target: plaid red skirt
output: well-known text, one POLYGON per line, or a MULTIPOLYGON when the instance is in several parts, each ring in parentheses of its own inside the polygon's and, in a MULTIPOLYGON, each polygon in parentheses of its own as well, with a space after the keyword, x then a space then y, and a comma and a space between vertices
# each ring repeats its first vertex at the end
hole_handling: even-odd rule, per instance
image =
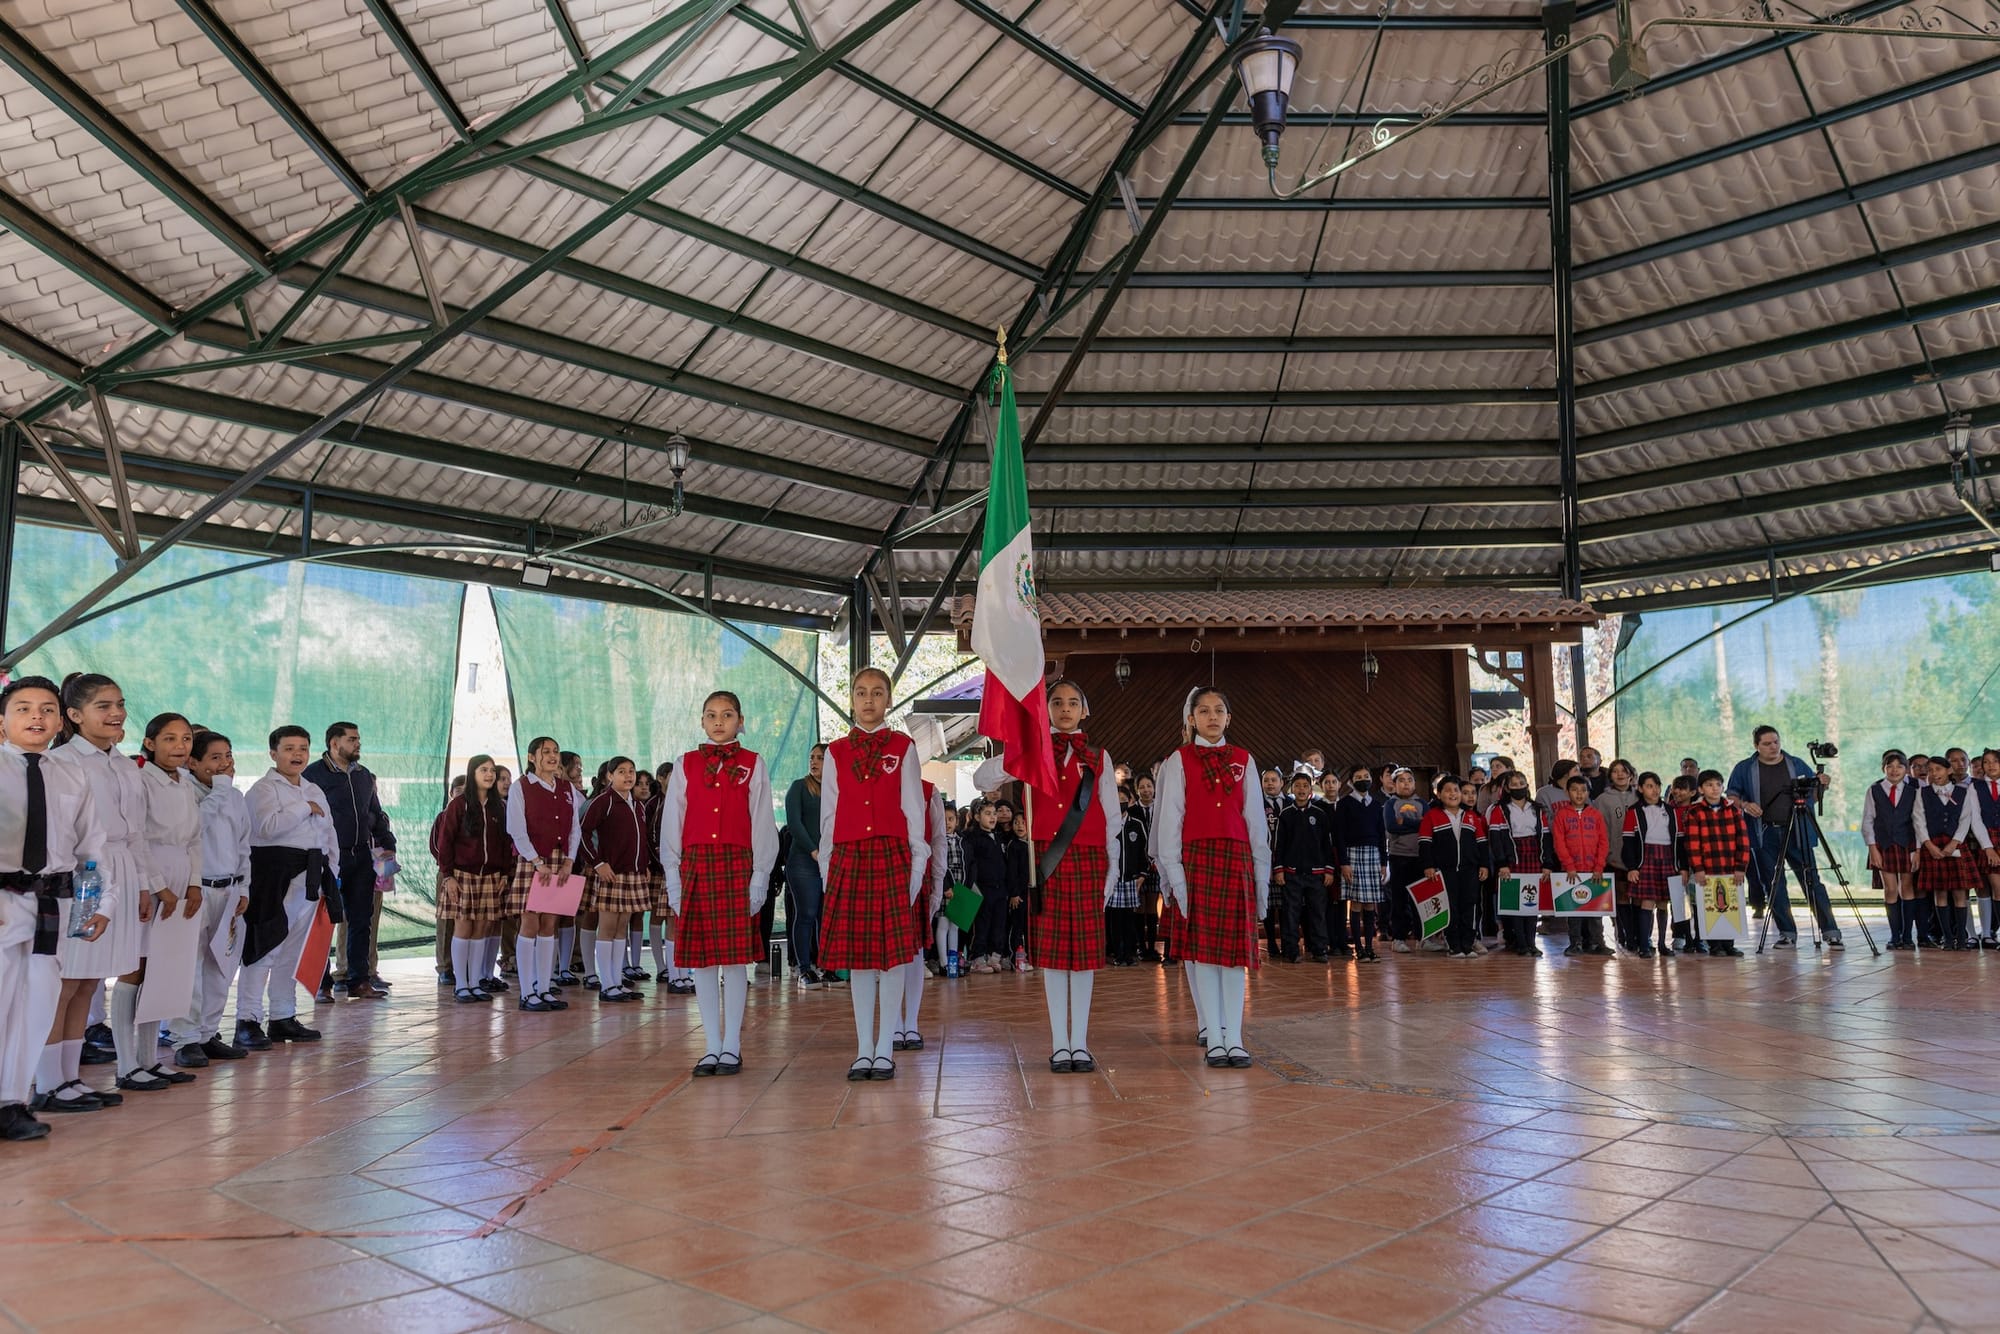
POLYGON ((1642 861, 1639 870, 1630 878, 1632 902, 1651 909, 1670 905, 1671 895, 1667 880, 1676 872, 1671 863, 1670 851, 1662 845, 1653 845, 1660 849, 1656 852, 1650 847, 1642 848, 1642 861))
POLYGON ((747 896, 752 868, 750 849, 743 847, 707 844, 686 850, 681 861, 682 903, 676 949, 676 964, 688 968, 724 966, 757 962, 762 952, 756 919, 749 915, 747 896))
POLYGON ((1880 871, 1890 874, 1908 874, 1913 868, 1913 848, 1894 845, 1878 845, 1877 850, 1881 864, 1880 871))
MULTIPOLYGON (((1029 961, 1038 968, 1089 972, 1102 967, 1105 955, 1104 926, 1104 892, 1109 866, 1104 847, 1071 845, 1040 892, 1040 907, 1028 917, 1027 946, 1029 961)), ((1047 844, 1037 844, 1035 850, 1038 857, 1047 844)))
POLYGON ((876 970, 893 968, 909 962, 921 945, 909 898, 912 863, 908 840, 893 836, 879 837, 834 844, 828 858, 818 946, 818 965, 825 969, 876 970))
POLYGON ((454 877, 456 890, 448 894, 440 887, 439 915, 453 919, 462 918, 478 921, 491 921, 503 915, 511 882, 508 872, 501 871, 483 875, 460 873, 454 877))
POLYGON ((580 906, 580 912, 642 913, 650 910, 653 900, 651 874, 646 872, 634 873, 615 873, 610 881, 601 881, 594 873, 586 877, 586 887, 580 906))
POLYGON ((1159 922, 1159 934, 1163 950, 1167 959, 1177 961, 1182 957, 1178 952, 1186 938, 1186 919, 1179 909, 1177 901, 1170 895, 1162 893, 1160 897, 1159 922))
POLYGON ((1253 967, 1259 960, 1259 923, 1252 853, 1248 844, 1231 838, 1194 841, 1184 847, 1182 861, 1186 878, 1188 905, 1183 944, 1176 954, 1185 960, 1225 967, 1253 967))
MULTIPOLYGON (((1938 858, 1920 854, 1916 858, 1916 890, 1921 893, 1932 894, 1951 892, 1969 892, 1977 887, 1979 876, 1976 860, 1977 849, 1962 849, 1958 857, 1938 858)), ((1933 844, 1948 841, 1933 840, 1933 844)))

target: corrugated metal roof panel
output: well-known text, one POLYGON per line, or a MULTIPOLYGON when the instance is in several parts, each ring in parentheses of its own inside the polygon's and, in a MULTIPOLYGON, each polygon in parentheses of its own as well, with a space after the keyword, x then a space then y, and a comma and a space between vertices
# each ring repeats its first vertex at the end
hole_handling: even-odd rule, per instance
POLYGON ((940 435, 958 409, 959 403, 901 383, 860 372, 737 333, 716 332, 685 365, 687 371, 899 431, 929 439, 940 435))
POLYGON ((1585 327, 1609 323, 1727 291, 1732 291, 1873 253, 1869 235, 1849 208, 1726 240, 1657 260, 1579 280, 1576 291, 1577 321, 1585 327))
POLYGON ((771 272, 742 307, 742 314, 844 347, 865 351, 868 355, 941 380, 967 386, 991 358, 992 348, 986 341, 976 341, 861 298, 835 291, 795 275, 771 272))
POLYGON ((1555 378, 1554 353, 1533 351, 1513 352, 1462 351, 1446 353, 1393 353, 1289 354, 1284 357, 1284 390, 1384 390, 1394 388, 1419 389, 1501 389, 1554 386, 1555 378))
POLYGON ((1646 182, 1578 204, 1574 209, 1577 263, 1582 264, 1691 233, 1742 214, 1745 197, 1757 200, 1760 208, 1785 204, 1839 190, 1844 181, 1820 142, 1807 138, 1733 156, 1715 165, 1690 168, 1658 181, 1646 182))
POLYGON ((1554 408, 1531 405, 1470 407, 1436 406, 1385 408, 1283 408, 1272 410, 1267 440, 1299 442, 1322 440, 1386 441, 1400 439, 1429 440, 1519 440, 1552 439, 1554 435, 1554 408))
MULTIPOLYGON (((1269 391, 1277 388, 1283 360, 1276 356, 1261 354, 1188 353, 1095 353, 1085 357, 1069 387, 1080 392, 1143 389, 1183 391, 1269 391)), ((1016 381, 1022 392, 1046 391, 1063 364, 1052 355, 1025 360, 1016 381)))
POLYGON ((1701 356, 1823 328, 1851 319, 1897 309, 1897 287, 1885 273, 1872 273, 1858 279, 1783 296, 1686 321, 1648 329, 1620 338, 1585 343, 1577 348, 1579 374, 1585 383, 1679 362, 1701 356))
POLYGON ((1586 432, 1603 431, 1875 374, 1920 361, 1923 353, 1910 329, 1899 329, 1769 358, 1745 365, 1703 372, 1615 393, 1585 397, 1578 404, 1579 426, 1586 432))
POLYGON ((802 250, 802 257, 834 267, 862 280, 982 325, 994 325, 1014 318, 1032 288, 1027 281, 943 243, 925 238, 896 223, 873 215, 852 204, 841 203, 802 250))

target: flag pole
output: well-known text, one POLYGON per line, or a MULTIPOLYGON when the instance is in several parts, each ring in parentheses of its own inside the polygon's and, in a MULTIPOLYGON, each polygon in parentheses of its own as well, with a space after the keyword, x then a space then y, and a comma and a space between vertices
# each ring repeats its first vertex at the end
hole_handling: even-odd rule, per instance
MULTIPOLYGON (((1039 887, 1039 858, 1036 854, 1034 839, 1034 789, 1031 783, 1022 780, 1020 785, 1023 793, 1023 809, 1029 827, 1026 840, 1029 851, 1030 889, 1039 887)), ((1007 333, 1004 325, 997 325, 996 329, 997 343, 996 364, 1002 374, 1006 374, 1008 366, 1007 333)))

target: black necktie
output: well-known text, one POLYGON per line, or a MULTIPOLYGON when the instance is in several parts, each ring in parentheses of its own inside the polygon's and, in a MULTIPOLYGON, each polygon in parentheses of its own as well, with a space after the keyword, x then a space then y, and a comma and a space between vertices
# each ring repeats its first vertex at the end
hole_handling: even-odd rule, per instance
POLYGON ((48 860, 47 819, 47 804, 44 779, 39 767, 42 757, 38 752, 24 755, 26 762, 26 812, 21 861, 21 870, 30 875, 40 873, 48 860))

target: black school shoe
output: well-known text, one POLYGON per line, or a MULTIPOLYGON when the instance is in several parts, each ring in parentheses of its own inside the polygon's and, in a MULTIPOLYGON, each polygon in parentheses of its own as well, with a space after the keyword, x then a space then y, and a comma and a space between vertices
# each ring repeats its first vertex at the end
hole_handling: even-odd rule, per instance
POLYGON ((308 1043, 321 1041, 320 1031, 306 1027, 295 1017, 272 1020, 268 1029, 268 1036, 273 1041, 283 1041, 295 1043, 308 1043))
POLYGON ((217 1035, 208 1039, 201 1044, 202 1051, 212 1061, 220 1060, 225 1061, 247 1059, 247 1049, 224 1041, 217 1035))
POLYGON ((11 1103, 0 1108, 0 1140, 24 1142, 45 1138, 50 1132, 50 1126, 37 1120, 24 1104, 11 1103))
POLYGON ((115 1064, 117 1058, 114 1050, 86 1045, 79 1057, 79 1064, 85 1066, 115 1064))
POLYGON ((248 1051, 261 1051, 270 1050, 273 1045, 272 1041, 266 1034, 261 1024, 255 1021, 238 1020, 235 1031, 235 1045, 243 1048, 248 1051))
POLYGON ((208 1056, 201 1044, 189 1043, 177 1049, 174 1056, 175 1066, 188 1069, 198 1069, 205 1068, 211 1063, 208 1056))

